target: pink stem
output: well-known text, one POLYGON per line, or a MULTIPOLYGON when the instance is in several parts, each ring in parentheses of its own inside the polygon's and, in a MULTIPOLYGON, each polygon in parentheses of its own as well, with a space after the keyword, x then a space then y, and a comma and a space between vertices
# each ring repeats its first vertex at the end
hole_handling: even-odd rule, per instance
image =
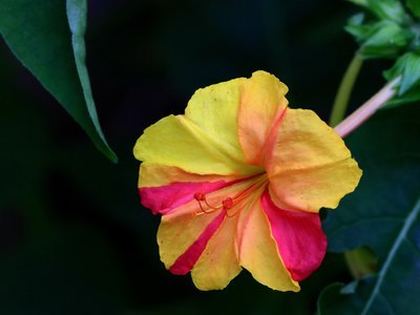
POLYGON ((394 96, 396 91, 394 89, 401 79, 401 77, 398 77, 386 85, 377 93, 365 103, 335 127, 335 131, 343 138, 359 127, 361 124, 369 118, 380 108, 389 100, 394 96))

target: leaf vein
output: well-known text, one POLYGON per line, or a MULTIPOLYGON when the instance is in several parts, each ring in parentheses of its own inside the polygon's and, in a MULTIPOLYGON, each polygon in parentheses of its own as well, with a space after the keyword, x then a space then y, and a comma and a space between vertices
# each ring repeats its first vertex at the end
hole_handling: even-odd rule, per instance
POLYGON ((385 276, 401 244, 406 237, 408 232, 412 225, 415 221, 417 216, 420 211, 420 199, 418 199, 415 205, 406 218, 401 230, 392 246, 390 251, 386 258, 382 267, 378 275, 378 279, 366 304, 361 313, 361 315, 367 315, 377 295, 380 294, 380 289, 383 282, 385 276))

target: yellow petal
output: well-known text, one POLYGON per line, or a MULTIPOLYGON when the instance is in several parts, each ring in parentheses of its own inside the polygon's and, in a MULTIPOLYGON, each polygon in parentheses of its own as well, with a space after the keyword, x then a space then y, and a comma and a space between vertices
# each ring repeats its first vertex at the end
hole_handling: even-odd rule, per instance
POLYGON ((321 207, 335 208, 343 196, 353 191, 357 185, 362 173, 357 164, 352 158, 342 139, 311 110, 288 109, 284 117, 277 135, 277 139, 270 159, 267 163, 267 171, 270 182, 270 193, 274 202, 281 208, 296 209, 314 212, 318 211, 321 207))
POLYGON ((197 90, 191 98, 185 111, 185 116, 193 122, 211 138, 219 139, 234 152, 234 156, 239 160, 244 161, 244 157, 239 143, 237 131, 237 118, 240 99, 240 90, 241 84, 247 79, 241 78, 240 78, 212 85, 197 90))
POLYGON ((358 183, 362 173, 354 159, 349 158, 335 163, 309 169, 285 171, 277 174, 270 179, 270 194, 274 202, 278 205, 288 209, 298 209, 311 212, 315 212, 324 207, 333 209, 337 207, 342 197, 354 190, 358 183))
POLYGON ((240 179, 240 177, 234 176, 206 175, 201 175, 187 172, 177 167, 170 166, 157 164, 147 163, 142 163, 140 167, 139 176, 138 187, 156 187, 168 185, 177 182, 187 182, 191 183, 208 182, 213 182, 222 180, 228 182, 240 179))
POLYGON ((258 199, 252 206, 244 210, 240 215, 238 230, 238 237, 239 257, 241 266, 248 270, 257 281, 275 290, 284 291, 292 291, 296 292, 300 290, 298 282, 294 281, 285 267, 280 256, 274 239, 270 230, 269 222, 262 208, 258 199))
POLYGON ((222 289, 226 287, 232 279, 236 277, 240 273, 241 269, 238 262, 235 238, 238 215, 230 218, 226 217, 219 229, 207 245, 207 246, 191 273, 193 281, 197 288, 204 290, 209 290, 222 289))
POLYGON ((206 133, 193 122, 184 116, 181 115, 177 116, 170 115, 162 119, 145 130, 142 136, 138 139, 134 149, 134 154, 137 159, 145 162, 178 167, 186 171, 201 174, 252 174, 257 171, 256 167, 248 166, 241 161, 242 157, 242 153, 221 138, 215 138, 206 133))
POLYGON ((258 71, 253 74, 251 78, 243 82, 241 97, 241 101, 238 119, 239 120, 238 131, 240 142, 248 162, 254 164, 260 164, 261 160, 264 156, 265 146, 268 144, 270 136, 278 127, 278 123, 281 118, 282 113, 287 106, 287 101, 285 97, 288 88, 274 76, 264 71, 258 71))

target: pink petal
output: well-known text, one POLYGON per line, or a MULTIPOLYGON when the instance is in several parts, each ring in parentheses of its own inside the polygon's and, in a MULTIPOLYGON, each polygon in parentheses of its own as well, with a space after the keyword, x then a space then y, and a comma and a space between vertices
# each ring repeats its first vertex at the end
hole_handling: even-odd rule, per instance
POLYGON ((225 211, 221 211, 221 213, 209 224, 198 238, 175 262, 169 269, 173 274, 180 275, 184 275, 188 273, 192 269, 202 253, 206 247, 207 244, 222 223, 225 217, 225 211))
POLYGON ((262 206, 270 222, 272 235, 276 242, 279 251, 285 265, 291 274, 293 279, 297 281, 301 281, 307 277, 319 267, 325 255, 327 244, 326 237, 321 227, 321 222, 318 214, 301 211, 290 211, 278 208, 271 199, 267 189, 262 196, 261 201, 262 206))
POLYGON ((142 187, 138 188, 139 193, 142 205, 151 210, 153 214, 165 214, 178 207, 194 199, 194 193, 199 192, 205 194, 218 190, 230 184, 230 183, 222 180, 214 182, 176 182, 168 185, 157 187, 142 187))

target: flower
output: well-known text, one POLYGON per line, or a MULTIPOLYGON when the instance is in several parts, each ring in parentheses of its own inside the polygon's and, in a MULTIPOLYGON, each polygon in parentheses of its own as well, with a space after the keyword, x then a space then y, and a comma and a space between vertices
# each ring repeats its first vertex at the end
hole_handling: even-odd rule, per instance
POLYGON ((335 208, 342 197, 355 189, 362 173, 342 139, 311 110, 289 109, 285 95, 289 89, 274 76, 264 71, 256 71, 249 79, 239 78, 197 90, 190 100, 184 115, 167 116, 145 130, 134 147, 134 155, 140 161, 139 192, 142 204, 156 214, 162 215, 157 237, 162 261, 171 273, 183 275, 190 272, 194 283, 201 290, 223 289, 245 267, 257 281, 273 289, 283 291, 300 291, 299 283, 317 269, 325 254, 327 242, 322 230, 318 212, 321 207, 335 208))

